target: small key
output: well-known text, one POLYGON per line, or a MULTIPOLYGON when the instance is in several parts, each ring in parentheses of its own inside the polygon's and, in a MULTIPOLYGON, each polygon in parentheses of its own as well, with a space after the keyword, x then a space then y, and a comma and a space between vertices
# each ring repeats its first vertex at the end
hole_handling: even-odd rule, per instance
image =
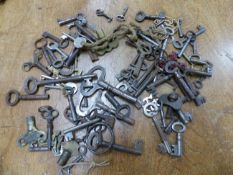
POLYGON ((175 133, 176 131, 177 136, 176 134, 176 145, 171 145, 171 150, 172 150, 171 154, 172 156, 176 156, 179 157, 183 155, 183 133, 185 132, 186 128, 184 124, 180 122, 175 122, 174 124, 173 122, 172 129, 175 133))
POLYGON ((49 94, 39 95, 20 95, 20 93, 16 90, 11 90, 7 93, 6 98, 6 103, 10 106, 14 106, 21 100, 48 100, 49 98, 49 94))
POLYGON ((128 6, 127 6, 123 9, 122 14, 118 15, 117 15, 116 19, 118 20, 116 21, 122 22, 126 20, 125 17, 126 14, 128 10, 128 6))
POLYGON ((105 11, 101 9, 97 9, 96 12, 97 17, 98 16, 102 16, 106 18, 110 24, 111 21, 112 23, 113 18, 108 16, 108 15, 103 12, 105 11))
POLYGON ((43 119, 47 120, 47 145, 49 149, 50 150, 51 150, 53 145, 52 144, 53 128, 53 120, 58 117, 59 113, 58 111, 50 106, 42 106, 37 110, 40 112, 43 119))
POLYGON ((59 46, 58 43, 54 42, 50 42, 47 46, 50 50, 55 51, 57 51, 64 59, 65 61, 68 57, 68 56, 65 52, 60 49, 59 50, 59 46))
POLYGON ((137 12, 135 19, 137 22, 142 22, 146 19, 154 20, 158 19, 161 20, 165 19, 165 16, 160 15, 156 16, 157 15, 154 16, 148 15, 144 12, 142 11, 138 11, 140 12, 137 12))
POLYGON ((69 107, 71 111, 72 120, 74 123, 78 120, 78 116, 76 112, 74 102, 72 97, 74 93, 74 89, 72 87, 66 86, 64 87, 65 93, 66 97, 67 96, 69 104, 69 107))

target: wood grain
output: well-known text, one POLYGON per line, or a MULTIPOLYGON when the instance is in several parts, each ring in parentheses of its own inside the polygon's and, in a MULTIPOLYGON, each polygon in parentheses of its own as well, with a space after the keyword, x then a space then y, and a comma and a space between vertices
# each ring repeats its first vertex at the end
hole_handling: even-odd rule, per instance
MULTIPOLYGON (((161 10, 165 10, 168 16, 184 18, 184 30, 195 29, 198 24, 203 24, 208 31, 198 39, 200 53, 204 59, 210 60, 214 65, 213 77, 205 82, 201 93, 205 95, 208 103, 198 108, 193 104, 186 104, 184 108, 188 111, 192 111, 194 118, 193 122, 189 124, 184 137, 185 147, 185 155, 179 159, 161 155, 156 150, 156 146, 159 142, 159 137, 151 121, 143 116, 142 112, 133 111, 132 116, 137 122, 132 128, 118 122, 115 129, 117 142, 130 146, 136 138, 141 138, 145 140, 145 150, 142 156, 134 156, 114 151, 108 154, 97 156, 88 155, 88 159, 101 160, 112 159, 112 164, 107 167, 95 169, 90 174, 97 175, 107 175, 111 174, 118 175, 175 175, 179 174, 188 175, 229 175, 233 174, 233 117, 233 80, 233 25, 232 21, 233 15, 233 0, 213 0, 209 1, 195 0, 166 0, 149 0, 145 1, 135 0, 71 0, 67 1, 57 0, 8 0, 0 6, 0 65, 1 71, 0 78, 1 82, 0 101, 1 116, 0 121, 0 175, 51 175, 58 174, 57 159, 50 153, 30 153, 26 149, 19 149, 16 145, 16 139, 26 131, 25 117, 29 115, 36 115, 38 127, 45 130, 47 124, 40 117, 37 111, 39 106, 50 104, 60 110, 61 116, 55 122, 55 129, 66 128, 71 125, 62 116, 65 107, 68 103, 60 92, 52 92, 50 101, 38 102, 21 102, 14 108, 5 105, 5 95, 8 90, 13 88, 22 91, 22 81, 31 74, 37 77, 42 73, 38 70, 34 69, 27 74, 21 70, 22 63, 31 59, 34 47, 33 43, 45 30, 58 35, 66 29, 58 26, 56 22, 56 18, 64 18, 82 12, 86 14, 90 23, 93 23, 102 28, 108 33, 120 23, 115 22, 108 24, 105 19, 95 16, 95 9, 102 8, 110 15, 115 16, 122 11, 123 7, 128 3, 129 9, 127 16, 127 21, 134 21, 134 16, 138 10, 143 10, 149 14, 157 13, 161 10)), ((92 64, 88 55, 82 53, 79 63, 80 68, 87 70, 94 65, 100 64, 107 68, 107 79, 116 84, 114 75, 127 65, 136 53, 133 49, 129 48, 122 42, 119 48, 101 58, 99 62, 92 64)), ((89 166, 79 166, 77 170, 78 174, 83 174, 89 166)), ((146 26, 150 22, 146 22, 141 25, 146 26)))

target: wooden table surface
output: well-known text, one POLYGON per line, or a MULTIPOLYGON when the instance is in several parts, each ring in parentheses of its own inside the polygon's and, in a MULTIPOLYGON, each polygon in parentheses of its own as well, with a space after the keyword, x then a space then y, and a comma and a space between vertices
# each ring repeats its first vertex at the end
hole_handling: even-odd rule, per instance
MULTIPOLYGON (((6 0, 4 4, 0 4, 0 65, 1 71, 0 78, 1 82, 0 101, 1 114, 0 121, 0 175, 51 175, 58 174, 57 158, 50 153, 29 153, 26 147, 21 149, 16 146, 16 139, 26 131, 25 118, 30 115, 36 115, 38 128, 46 131, 46 123, 40 116, 37 108, 43 105, 50 105, 58 109, 61 115, 54 122, 55 130, 66 128, 72 125, 63 118, 63 112, 68 103, 60 91, 51 92, 51 97, 49 101, 20 102, 16 107, 10 107, 5 104, 5 95, 9 89, 16 89, 23 93, 23 80, 30 75, 38 77, 42 74, 39 70, 33 69, 27 73, 22 71, 21 65, 32 58, 32 53, 34 49, 34 41, 41 36, 42 32, 47 31, 59 35, 68 29, 59 26, 56 22, 57 18, 65 18, 80 12, 86 14, 89 22, 104 29, 106 33, 110 32, 119 24, 115 21, 110 24, 104 19, 95 15, 95 10, 102 7, 109 15, 114 16, 121 12, 125 5, 129 4, 129 10, 127 14, 127 22, 133 21, 137 10, 143 10, 149 14, 157 13, 163 9, 167 15, 175 18, 183 17, 184 30, 195 29, 198 24, 203 24, 207 31, 198 40, 199 50, 203 58, 211 61, 214 65, 213 77, 204 82, 204 88, 200 91, 207 99, 207 103, 198 108, 192 103, 184 105, 184 110, 192 112, 194 120, 188 126, 184 137, 185 153, 182 158, 172 158, 168 156, 159 154, 155 149, 160 140, 151 120, 144 117, 142 111, 133 110, 132 116, 137 122, 132 128, 119 122, 115 128, 116 142, 130 146, 138 138, 144 139, 145 143, 144 153, 140 156, 129 155, 115 151, 99 156, 88 155, 87 159, 96 161, 111 160, 111 166, 93 169, 90 174, 101 175, 170 175, 183 174, 204 175, 208 174, 215 175, 228 175, 233 174, 233 116, 233 82, 233 25, 232 21, 233 15, 233 0, 194 1, 190 0, 156 0, 138 1, 130 0, 71 0, 67 1, 61 0, 6 0)), ((112 52, 100 58, 99 62, 92 64, 87 54, 82 54, 79 59, 79 69, 85 71, 96 65, 100 64, 107 68, 107 78, 113 84, 117 83, 114 75, 127 66, 136 54, 135 50, 125 46, 123 41, 120 46, 112 52)), ((88 170, 88 165, 80 165, 73 174, 83 174, 88 170)), ((150 21, 140 24, 144 26, 149 25, 150 21)))

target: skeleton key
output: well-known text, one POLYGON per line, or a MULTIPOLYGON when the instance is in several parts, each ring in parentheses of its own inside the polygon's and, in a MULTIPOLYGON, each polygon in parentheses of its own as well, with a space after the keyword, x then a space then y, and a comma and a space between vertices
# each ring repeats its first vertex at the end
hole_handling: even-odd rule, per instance
POLYGON ((38 110, 41 114, 42 118, 47 120, 47 145, 49 149, 50 150, 51 150, 53 145, 52 144, 53 127, 53 121, 57 116, 58 118, 59 113, 58 111, 50 106, 41 106, 38 110))
POLYGON ((139 58, 138 56, 137 61, 135 65, 134 66, 133 75, 137 77, 138 77, 143 64, 144 60, 146 56, 151 54, 152 52, 152 48, 148 45, 143 44, 145 43, 140 42, 138 43, 137 44, 138 51, 139 53, 139 58))
MULTIPOLYGON (((144 12, 142 11, 138 11, 140 12, 137 12, 135 19, 137 22, 142 22, 146 19, 150 19, 153 20, 158 19, 162 20, 165 19, 165 16, 161 15, 156 16, 158 15, 152 16, 153 15, 148 15, 144 12)), ((162 14, 161 12, 160 14, 162 14)))
POLYGON ((71 77, 66 78, 62 78, 49 80, 42 80, 40 81, 33 77, 28 77, 24 82, 24 89, 27 94, 32 94, 36 93, 39 87, 45 85, 60 83, 73 82, 78 82, 83 80, 87 78, 93 78, 97 76, 96 74, 87 74, 85 75, 79 75, 71 77))
POLYGON ((187 34, 187 39, 182 48, 178 54, 177 57, 180 58, 183 54, 187 48, 190 43, 192 39, 196 37, 195 33, 194 33, 190 31, 188 32, 187 32, 186 36, 187 34))
POLYGON ((171 146, 169 144, 167 137, 161 128, 160 125, 159 119, 157 119, 156 115, 158 114, 159 108, 159 103, 158 105, 157 100, 151 102, 147 102, 143 107, 145 116, 149 118, 152 118, 154 124, 156 129, 159 134, 160 138, 163 143, 159 145, 159 148, 161 152, 170 154, 171 152, 171 146), (148 107, 153 107, 151 111, 148 111, 148 107))
POLYGON ((78 119, 78 116, 76 112, 74 103, 73 99, 74 89, 72 87, 66 86, 64 87, 65 95, 67 96, 68 100, 71 113, 72 119, 72 120, 75 124, 78 119))
POLYGON ((176 131, 176 145, 172 145, 171 148, 172 152, 171 153, 172 156, 176 156, 179 157, 183 155, 183 133, 185 132, 186 128, 184 124, 180 122, 175 122, 174 124, 173 122, 172 129, 175 133, 176 131))
POLYGON ((6 103, 10 106, 14 106, 21 100, 48 100, 49 98, 49 94, 39 95, 20 95, 20 93, 16 90, 11 90, 7 93, 6 98, 6 103))

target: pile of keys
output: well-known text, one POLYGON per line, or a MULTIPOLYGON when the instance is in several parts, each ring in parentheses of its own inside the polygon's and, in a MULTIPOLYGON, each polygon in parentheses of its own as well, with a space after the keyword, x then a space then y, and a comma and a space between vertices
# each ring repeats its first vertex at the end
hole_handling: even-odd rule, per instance
MULTIPOLYGON (((41 38, 36 41, 32 61, 23 64, 23 70, 28 71, 35 66, 44 73, 40 80, 31 76, 24 81, 23 88, 26 94, 22 95, 16 90, 10 90, 6 96, 7 105, 14 106, 21 100, 49 100, 48 90, 59 89, 67 99, 69 103, 63 114, 66 119, 72 123, 73 127, 58 131, 53 131, 53 122, 59 115, 59 111, 51 106, 41 106, 38 110, 41 116, 47 123, 47 132, 39 130, 36 125, 36 120, 34 116, 26 117, 27 131, 16 141, 19 147, 29 146, 29 151, 50 151, 59 158, 57 162, 61 167, 61 173, 70 174, 75 163, 84 161, 88 151, 97 155, 105 153, 112 149, 130 154, 141 155, 143 151, 144 140, 136 139, 132 147, 115 143, 114 125, 116 120, 127 125, 135 125, 135 119, 131 116, 132 104, 138 110, 142 110, 144 115, 152 120, 161 139, 161 143, 157 147, 159 152, 180 158, 183 154, 183 136, 188 124, 192 121, 192 114, 188 112, 182 112, 182 106, 188 102, 193 102, 197 106, 204 104, 207 100, 200 94, 200 90, 203 86, 203 80, 212 76, 213 65, 208 61, 202 59, 197 48, 197 39, 206 29, 202 26, 197 26, 197 30, 184 33, 182 27, 182 19, 174 19, 161 12, 157 15, 148 15, 141 11, 136 14, 135 20, 140 23, 146 20, 152 20, 153 24, 143 30, 138 24, 121 25, 108 36, 101 30, 88 23, 87 18, 82 13, 64 20, 57 20, 60 26, 67 25, 70 31, 63 33, 61 37, 57 37, 48 32, 44 32, 41 38), (93 61, 98 61, 98 55, 111 54, 111 50, 117 48, 120 39, 126 39, 126 44, 136 49, 137 54, 130 64, 115 76, 120 83, 113 85, 106 81, 106 69, 100 65, 95 66, 85 73, 80 74, 76 67, 77 61, 80 53, 87 52, 93 61), (159 86, 169 85, 170 89, 168 93, 159 93, 159 86), (176 141, 172 144, 168 136, 176 134, 176 141), (168 52, 168 47, 171 43, 176 51, 168 52), (40 88, 44 88, 44 94, 36 94, 40 88), (47 65, 42 64, 41 59, 45 58, 47 65), (74 97, 78 99, 76 104, 74 97), (189 46, 192 51, 188 52, 189 46)), ((126 21, 126 7, 124 13, 121 22, 126 21)), ((99 8, 96 13, 100 16, 99 8)))

